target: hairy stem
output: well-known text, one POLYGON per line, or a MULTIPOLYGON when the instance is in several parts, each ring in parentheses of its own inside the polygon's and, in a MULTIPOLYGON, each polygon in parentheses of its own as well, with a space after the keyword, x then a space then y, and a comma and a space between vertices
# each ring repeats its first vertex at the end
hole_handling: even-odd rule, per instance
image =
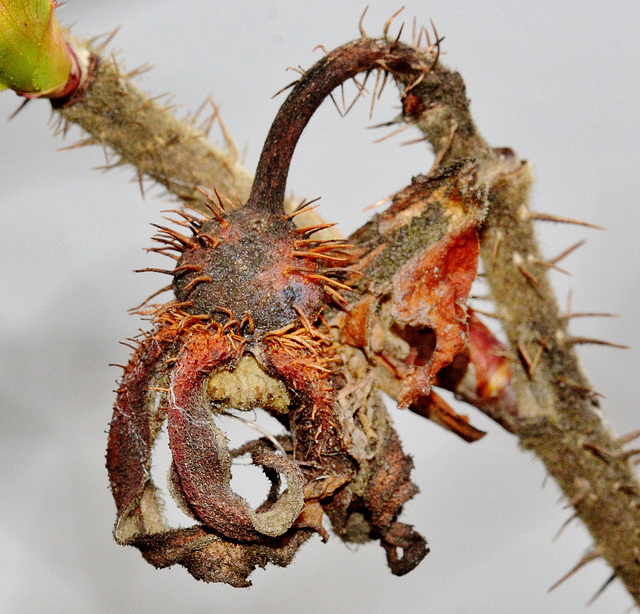
POLYGON ((607 560, 636 602, 640 604, 640 484, 620 440, 614 437, 602 421, 597 397, 580 366, 566 320, 561 314, 544 266, 528 205, 532 177, 529 164, 520 161, 510 149, 491 150, 480 136, 470 116, 463 83, 457 74, 439 65, 411 93, 422 101, 413 120, 432 144, 436 153, 447 163, 472 156, 478 161, 477 175, 488 184, 490 205, 482 235, 482 257, 492 298, 512 349, 517 415, 494 413, 491 417, 503 421, 519 437, 521 445, 535 453, 558 484, 594 538, 594 553, 607 560), (534 367, 527 357, 539 355, 534 367))
MULTIPOLYGON (((215 188, 231 199, 245 202, 251 185, 251 175, 238 163, 234 150, 223 151, 212 146, 204 134, 195 127, 193 122, 180 121, 170 108, 163 106, 138 89, 131 79, 137 72, 124 73, 114 59, 102 56, 96 63, 89 88, 82 98, 70 100, 67 105, 57 109, 62 121, 62 132, 68 123, 76 123, 91 136, 80 144, 101 144, 114 152, 118 158, 114 165, 128 163, 134 167, 141 183, 146 176, 163 186, 180 200, 193 203, 201 202, 205 199, 197 187, 211 191, 215 188)), ((74 41, 74 47, 98 57, 99 52, 88 42, 74 41)))
POLYGON ((275 213, 282 210, 288 173, 295 147, 304 129, 317 109, 336 87, 363 72, 382 70, 405 75, 414 79, 428 70, 428 60, 412 48, 387 39, 375 39, 363 38, 333 50, 304 74, 279 110, 267 137, 258 165, 249 201, 275 213))

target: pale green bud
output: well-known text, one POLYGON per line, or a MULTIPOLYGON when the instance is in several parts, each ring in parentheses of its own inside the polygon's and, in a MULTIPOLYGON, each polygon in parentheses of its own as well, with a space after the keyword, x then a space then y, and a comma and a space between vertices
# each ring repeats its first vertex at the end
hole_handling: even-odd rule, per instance
POLYGON ((64 38, 54 15, 55 0, 0 0, 0 90, 9 88, 28 98, 43 97, 57 98, 69 94, 78 84, 80 72, 76 58, 64 38))

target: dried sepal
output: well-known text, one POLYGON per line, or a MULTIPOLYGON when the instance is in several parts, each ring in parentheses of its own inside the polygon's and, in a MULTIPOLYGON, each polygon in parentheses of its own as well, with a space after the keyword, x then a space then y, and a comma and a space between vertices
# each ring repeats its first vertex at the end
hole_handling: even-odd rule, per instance
POLYGON ((392 315, 397 324, 408 330, 418 332, 426 328, 435 332, 435 346, 430 360, 424 365, 417 362, 412 372, 403 381, 398 400, 400 406, 406 407, 430 392, 436 374, 444 367, 450 364, 458 353, 464 350, 468 340, 466 301, 473 281, 477 274, 479 243, 476 224, 471 223, 451 233, 426 251, 407 262, 393 278, 392 302, 392 315))
POLYGON ((477 271, 478 244, 477 233, 486 210, 486 194, 476 186, 475 163, 468 161, 435 172, 429 177, 419 177, 394 197, 391 206, 349 239, 366 248, 356 247, 360 259, 355 267, 363 271, 369 292, 351 305, 348 313, 338 316, 342 342, 363 349, 374 368, 378 385, 413 411, 431 419, 468 441, 475 441, 483 435, 430 390, 433 384, 451 388, 450 382, 466 370, 468 363, 466 319, 466 300, 477 271), (366 241, 373 225, 375 240, 366 241), (384 283, 390 277, 392 284, 384 283))

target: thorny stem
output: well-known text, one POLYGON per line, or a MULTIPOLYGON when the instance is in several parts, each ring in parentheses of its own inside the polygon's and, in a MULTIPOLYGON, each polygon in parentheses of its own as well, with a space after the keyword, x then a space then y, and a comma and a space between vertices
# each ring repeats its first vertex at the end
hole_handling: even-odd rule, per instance
MULTIPOLYGON (((470 116, 463 81, 459 75, 438 64, 411 93, 412 105, 405 104, 406 120, 415 122, 432 144, 443 166, 471 157, 476 159, 478 177, 489 185, 491 207, 485 225, 482 250, 487 279, 513 353, 517 402, 517 415, 496 412, 492 417, 507 425, 520 438, 521 444, 541 459, 592 534, 596 544, 594 551, 607 560, 633 597, 640 604, 640 533, 640 485, 620 441, 604 427, 597 413, 597 401, 577 361, 570 335, 561 317, 544 268, 529 264, 528 256, 541 260, 531 221, 526 214, 531 177, 528 164, 519 162, 511 151, 491 149, 478 132, 470 116), (517 357, 522 343, 532 356, 540 346, 544 349, 533 373, 517 357)), ((89 142, 103 143, 136 168, 139 178, 146 174, 183 200, 197 201, 202 198, 194 186, 214 187, 243 201, 249 189, 250 176, 233 157, 210 146, 203 135, 140 92, 112 59, 102 59, 87 97, 59 111, 63 121, 79 123, 93 138, 89 142)), ((286 181, 286 174, 263 182, 280 192, 286 181)), ((297 138, 289 134, 271 140, 289 139, 289 156, 297 138)), ((411 85, 409 76, 395 75, 404 87, 411 85)), ((263 155, 267 160, 276 154, 266 149, 263 155)))
MULTIPOLYGON (((57 109, 61 121, 60 130, 65 133, 68 123, 76 123, 91 136, 77 145, 102 144, 114 152, 118 158, 109 166, 131 164, 135 169, 142 189, 144 177, 150 178, 184 201, 194 203, 202 202, 204 198, 198 187, 211 191, 215 188, 232 200, 245 201, 251 185, 251 175, 238 163, 236 154, 232 147, 226 152, 211 146, 203 131, 196 128, 195 121, 182 121, 175 116, 171 108, 162 105, 139 90, 132 80, 138 71, 124 74, 114 57, 101 57, 96 64, 89 90, 81 100, 72 100, 70 105, 57 109)), ((95 49, 91 43, 73 40, 75 47, 97 58, 102 48, 95 49)))
POLYGON ((423 101, 421 115, 412 119, 448 163, 471 157, 477 160, 478 174, 490 187, 490 205, 482 235, 482 258, 493 300, 512 349, 517 405, 517 416, 504 412, 490 416, 507 425, 519 437, 521 445, 535 453, 558 484, 594 538, 596 552, 605 559, 636 601, 640 604, 640 484, 621 442, 606 428, 598 412, 599 402, 579 364, 566 319, 562 317, 544 266, 535 263, 543 263, 528 205, 532 177, 529 164, 519 161, 510 149, 490 149, 471 120, 463 82, 458 74, 438 65, 412 92, 423 101), (531 357, 543 349, 534 371, 522 356, 523 347, 531 357))
POLYGON ((275 212, 281 211, 283 206, 288 172, 295 147, 305 127, 319 106, 335 88, 362 72, 385 68, 395 74, 406 73, 413 76, 428 68, 428 63, 411 48, 386 39, 374 39, 364 38, 335 49, 313 66, 296 85, 279 111, 268 134, 258 165, 249 201, 275 212))

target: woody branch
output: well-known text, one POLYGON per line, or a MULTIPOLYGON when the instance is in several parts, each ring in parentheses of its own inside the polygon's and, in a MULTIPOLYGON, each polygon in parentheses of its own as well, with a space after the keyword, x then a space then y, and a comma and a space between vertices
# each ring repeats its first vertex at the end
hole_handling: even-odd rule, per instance
POLYGON ((546 272, 552 262, 546 262, 540 252, 533 223, 536 218, 563 221, 572 221, 533 213, 529 207, 529 192, 532 182, 531 166, 509 149, 491 149, 480 135, 470 115, 463 82, 459 75, 441 65, 411 91, 423 102, 423 110, 414 120, 445 165, 466 158, 475 158, 479 174, 488 183, 490 205, 482 235, 482 260, 496 310, 510 343, 517 400, 515 417, 506 412, 491 417, 502 419, 519 438, 523 448, 533 451, 543 463, 594 538, 594 545, 584 563, 600 557, 605 559, 637 602, 640 598, 640 537, 637 529, 640 524, 640 485, 624 445, 628 440, 612 434, 602 422, 598 398, 581 369, 574 345, 597 340, 573 338, 568 330, 568 318, 561 313, 546 272))

